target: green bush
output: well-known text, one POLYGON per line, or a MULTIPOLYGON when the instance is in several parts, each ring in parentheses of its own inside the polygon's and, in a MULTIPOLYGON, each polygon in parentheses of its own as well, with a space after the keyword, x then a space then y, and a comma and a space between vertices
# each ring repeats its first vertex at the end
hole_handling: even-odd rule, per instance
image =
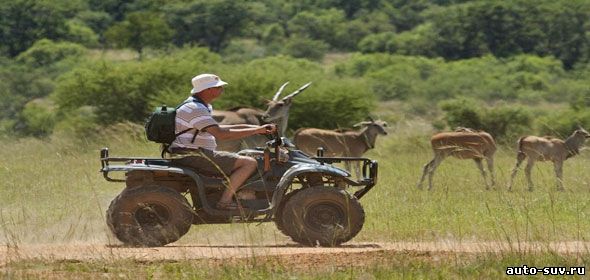
POLYGON ((505 140, 509 141, 525 132, 532 133, 531 129, 533 121, 532 115, 530 111, 520 106, 508 105, 500 105, 495 107, 489 108, 473 100, 465 99, 456 99, 448 101, 441 102, 440 107, 445 113, 444 119, 447 125, 452 129, 459 126, 482 130, 487 132, 501 141, 505 140))
POLYGON ((381 70, 372 73, 366 76, 371 80, 372 87, 377 96, 383 100, 392 100, 390 99, 406 100, 412 98, 420 91, 418 88, 423 82, 420 71, 413 65, 409 63, 402 63, 398 64, 394 64, 386 67, 381 70))
POLYGON ((333 9, 316 10, 312 12, 310 11, 304 11, 296 14, 287 24, 287 32, 297 38, 309 38, 314 41, 320 41, 325 42, 336 48, 345 48, 350 43, 346 42, 343 43, 339 41, 338 31, 341 30, 346 22, 344 13, 340 10, 332 8, 333 9))
POLYGON ((96 108, 91 106, 82 106, 64 113, 66 112, 58 112, 56 119, 60 120, 56 122, 53 131, 53 135, 65 135, 72 136, 70 135, 80 136, 85 138, 94 136, 87 133, 92 132, 101 127, 102 127, 97 121, 96 108))
POLYGON ((522 55, 501 59, 491 56, 447 62, 439 58, 433 59, 422 57, 381 54, 355 54, 348 60, 335 66, 335 73, 340 76, 365 77, 372 79, 372 84, 376 87, 375 91, 379 94, 382 99, 409 99, 417 97, 427 100, 431 100, 433 105, 438 101, 461 97, 470 97, 486 101, 507 100, 518 100, 531 104, 535 104, 545 101, 555 102, 574 101, 587 94, 586 78, 585 71, 567 73, 562 67, 560 61, 552 57, 539 57, 528 55, 522 55))
POLYGON ((78 20, 69 20, 66 24, 68 29, 67 40, 73 42, 83 45, 90 48, 93 47, 97 47, 99 44, 99 36, 88 26, 84 23, 78 20))
POLYGON ((36 98, 47 96, 54 88, 54 83, 53 78, 60 73, 47 72, 42 68, 35 68, 20 64, 10 64, 5 66, 0 66, 0 119, 8 118, 16 121, 21 111, 26 103, 36 98))
POLYGON ((440 103, 440 108, 445 112, 444 119, 449 127, 452 129, 459 126, 467 127, 475 129, 483 129, 483 121, 482 123, 480 112, 482 109, 477 102, 469 99, 458 99, 454 100, 446 101, 440 103))
POLYGON ((66 59, 78 59, 87 53, 87 49, 82 46, 75 43, 65 42, 55 42, 48 39, 43 39, 36 42, 28 49, 20 54, 16 59, 20 62, 32 67, 42 67, 50 65, 66 59))
POLYGON ((28 135, 39 136, 43 136, 47 135, 51 133, 55 124, 56 119, 53 104, 48 100, 37 99, 27 103, 21 113, 21 117, 22 117, 26 126, 21 132, 23 132, 28 135))
POLYGON ((434 57, 436 56, 435 35, 431 24, 423 24, 410 31, 398 33, 390 32, 385 32, 368 35, 361 40, 358 45, 358 50, 364 53, 385 52, 400 55, 410 55, 434 57))
POLYGON ((224 62, 229 63, 240 63, 263 57, 267 55, 266 48, 258 44, 256 40, 250 39, 234 39, 222 50, 221 54, 224 62))
POLYGON ((535 132, 531 129, 533 122, 533 117, 530 111, 521 106, 507 105, 503 105, 491 108, 485 112, 482 119, 483 123, 483 129, 503 141, 505 140, 509 142, 525 133, 526 134, 535 132))
POLYGON ((546 116, 539 118, 537 125, 538 129, 542 135, 551 135, 563 138, 568 137, 572 132, 580 127, 587 129, 590 129, 590 111, 586 110, 577 111, 575 110, 570 109, 554 112, 546 116))
POLYGON ((316 82, 307 90, 311 92, 302 93, 297 99, 291 110, 289 121, 289 129, 293 131, 302 127, 307 127, 326 128, 330 129, 337 128, 350 128, 354 124, 366 119, 374 107, 375 100, 374 95, 366 90, 368 88, 366 82, 356 79, 342 79, 334 80, 324 79, 316 82))
POLYGON ((282 95, 285 96, 306 83, 312 81, 312 86, 294 100, 290 118, 290 128, 294 129, 303 126, 333 128, 351 125, 366 118, 373 106, 374 94, 363 79, 339 78, 326 74, 320 64, 304 59, 298 59, 282 56, 255 59, 245 64, 222 64, 219 57, 202 49, 184 49, 170 54, 163 58, 155 58, 143 61, 131 61, 120 63, 111 63, 103 61, 78 68, 60 78, 52 98, 57 103, 59 116, 82 116, 67 118, 63 124, 58 124, 56 128, 72 127, 76 130, 87 127, 75 125, 77 119, 81 118, 83 124, 91 122, 100 125, 108 125, 123 121, 142 123, 155 106, 166 104, 172 107, 188 97, 191 87, 190 81, 193 76, 200 73, 215 73, 229 83, 225 92, 214 104, 216 109, 224 109, 240 106, 248 106, 265 109, 265 100, 271 99, 282 83, 291 82, 282 95), (81 114, 79 108, 86 108, 82 112, 92 112, 87 114, 81 114))
POLYGON ((394 40, 397 34, 393 32, 381 32, 383 33, 372 34, 368 35, 361 40, 358 44, 358 48, 360 52, 367 53, 384 52, 388 52, 392 53, 396 51, 397 47, 394 42, 394 40))
MULTIPOLYGON (((202 49, 189 50, 185 49, 164 58, 148 60, 144 62, 135 62, 113 63, 104 61, 97 63, 91 63, 83 67, 78 68, 64 75, 60 78, 53 94, 60 111, 64 113, 78 108, 82 106, 91 106, 95 108, 96 122, 100 124, 110 124, 127 120, 135 122, 143 122, 148 113, 152 111, 153 104, 161 105, 161 100, 157 99, 163 91, 184 93, 185 98, 190 90, 190 80, 197 72, 208 72, 207 63, 215 64, 219 62, 219 57, 202 49)), ((178 100, 173 103, 178 103, 182 100, 178 100)))
POLYGON ((312 60, 318 61, 322 59, 327 51, 329 46, 324 41, 310 39, 305 37, 294 36, 289 38, 285 44, 284 50, 285 54, 289 55, 296 58, 306 58, 312 60))

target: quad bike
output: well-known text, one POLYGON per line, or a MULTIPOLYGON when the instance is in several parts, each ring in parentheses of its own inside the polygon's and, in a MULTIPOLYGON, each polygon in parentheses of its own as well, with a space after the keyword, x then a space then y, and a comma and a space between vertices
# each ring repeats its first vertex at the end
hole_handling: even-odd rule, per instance
POLYGON ((257 198, 239 201, 244 207, 237 210, 219 210, 214 207, 227 185, 227 178, 176 165, 170 159, 134 157, 109 157, 109 148, 103 148, 100 153, 101 171, 105 179, 112 182, 126 182, 126 187, 111 203, 107 211, 107 224, 116 237, 127 246, 162 246, 175 241, 188 232, 190 225, 220 223, 274 221, 278 229, 297 243, 312 246, 336 246, 350 240, 360 232, 364 222, 364 211, 359 201, 377 182, 378 162, 365 158, 346 158, 324 157, 320 148, 317 157, 312 157, 294 148, 288 139, 279 137, 276 133, 264 148, 241 150, 239 154, 254 157, 258 162, 258 172, 248 179, 240 190, 254 190, 257 198), (356 161, 362 164, 362 179, 352 181, 348 172, 332 165, 332 163, 356 161), (125 179, 111 177, 113 172, 124 172, 125 179), (125 163, 120 165, 111 165, 111 161, 125 163))

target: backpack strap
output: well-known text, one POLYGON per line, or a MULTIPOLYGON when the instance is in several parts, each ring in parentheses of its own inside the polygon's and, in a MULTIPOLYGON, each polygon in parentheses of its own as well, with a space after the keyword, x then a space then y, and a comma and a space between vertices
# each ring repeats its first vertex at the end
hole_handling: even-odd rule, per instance
MULTIPOLYGON (((209 108, 203 100, 196 96, 191 96, 195 99, 191 100, 186 100, 182 103, 176 107, 176 111, 177 110, 184 105, 191 102, 200 103, 206 107, 209 112, 210 112, 209 108)), ((193 144, 199 132, 199 130, 195 128, 188 128, 176 134, 175 133, 175 138, 182 134, 183 134, 193 129, 195 129, 196 130, 191 141, 193 144)))
MULTIPOLYGON (((176 109, 177 110, 184 105, 191 102, 200 103, 206 107, 209 112, 211 112, 206 104, 206 103, 196 96, 193 96, 194 100, 186 100, 177 106, 176 109)), ((175 139, 180 135, 181 135, 191 130, 195 129, 195 132, 192 138, 191 143, 194 143, 195 139, 199 132, 199 130, 195 128, 189 128, 175 134, 175 139)), ((161 157, 164 158, 165 153, 172 154, 169 150, 171 143, 163 143, 163 148, 161 153, 161 157)))

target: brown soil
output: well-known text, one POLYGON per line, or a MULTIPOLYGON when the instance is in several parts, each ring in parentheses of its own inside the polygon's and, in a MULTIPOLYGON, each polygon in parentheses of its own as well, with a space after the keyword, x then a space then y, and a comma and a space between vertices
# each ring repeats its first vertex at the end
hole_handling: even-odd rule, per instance
POLYGON ((0 249, 0 267, 12 261, 27 260, 64 261, 113 261, 125 259, 135 260, 141 262, 162 261, 201 260, 219 260, 223 261, 255 257, 259 259, 271 258, 286 263, 320 265, 327 262, 334 265, 355 265, 367 262, 378 262, 382 253, 399 253, 417 257, 429 257, 433 255, 440 255, 462 253, 474 254, 485 253, 516 252, 520 253, 529 252, 555 252, 563 254, 590 253, 590 242, 581 242, 577 241, 544 243, 525 243, 511 244, 504 242, 405 242, 383 243, 354 243, 335 248, 303 247, 295 244, 241 245, 234 244, 224 245, 195 244, 169 245, 164 247, 150 248, 141 248, 125 247, 117 245, 93 244, 39 244, 23 245, 16 247, 4 247, 0 249))

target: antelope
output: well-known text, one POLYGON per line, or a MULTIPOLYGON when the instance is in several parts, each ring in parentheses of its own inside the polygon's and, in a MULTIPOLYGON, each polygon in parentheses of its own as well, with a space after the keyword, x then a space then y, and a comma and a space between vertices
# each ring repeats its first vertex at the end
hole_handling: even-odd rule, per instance
MULTIPOLYGON (((348 131, 336 130, 328 130, 313 128, 303 128, 296 131, 293 138, 295 146, 302 151, 310 155, 314 155, 319 147, 324 148, 324 156, 331 157, 335 157, 339 156, 346 157, 360 157, 366 152, 375 147, 376 141, 378 135, 387 135, 386 127, 387 123, 380 120, 375 121, 371 119, 371 121, 364 121, 354 125, 354 127, 361 127, 357 130, 348 131)), ((357 176, 360 174, 358 166, 354 166, 357 176)), ((350 170, 348 162, 346 162, 348 170, 350 170)))
POLYGON ((420 190, 427 174, 428 174, 429 191, 433 188, 432 180, 435 170, 446 157, 451 156, 461 159, 473 159, 482 175, 487 189, 495 185, 494 170, 494 161, 493 157, 496 150, 496 143, 491 135, 483 131, 477 131, 469 128, 459 127, 454 132, 444 132, 436 134, 431 137, 431 144, 434 154, 434 158, 423 167, 423 174, 417 186, 420 190), (491 179, 491 184, 488 184, 487 176, 482 163, 483 158, 486 160, 491 179))
POLYGON ((587 138, 590 138, 590 133, 581 127, 576 130, 565 140, 563 140, 549 136, 540 137, 534 136, 528 136, 522 137, 517 141, 518 146, 517 159, 516 164, 512 172, 508 188, 510 191, 512 188, 513 180, 518 170, 524 159, 528 157, 527 165, 525 171, 528 183, 529 191, 533 190, 534 185, 531 179, 531 171, 535 161, 552 161, 554 165, 554 170, 557 181, 557 190, 564 191, 562 176, 563 172, 562 168, 564 161, 576 155, 578 155, 587 138))
MULTIPOLYGON (((276 123, 280 136, 285 136, 288 124, 289 111, 293 103, 293 98, 309 87, 311 82, 304 85, 295 91, 279 100, 281 94, 289 82, 285 82, 275 94, 272 100, 267 101, 267 110, 263 111, 255 108, 242 107, 238 107, 225 111, 213 111, 213 117, 220 125, 233 124, 241 124, 258 125, 270 123, 276 123)), ((244 147, 252 147, 263 146, 267 139, 265 136, 258 135, 239 140, 218 141, 218 149, 226 151, 237 151, 244 147)))

